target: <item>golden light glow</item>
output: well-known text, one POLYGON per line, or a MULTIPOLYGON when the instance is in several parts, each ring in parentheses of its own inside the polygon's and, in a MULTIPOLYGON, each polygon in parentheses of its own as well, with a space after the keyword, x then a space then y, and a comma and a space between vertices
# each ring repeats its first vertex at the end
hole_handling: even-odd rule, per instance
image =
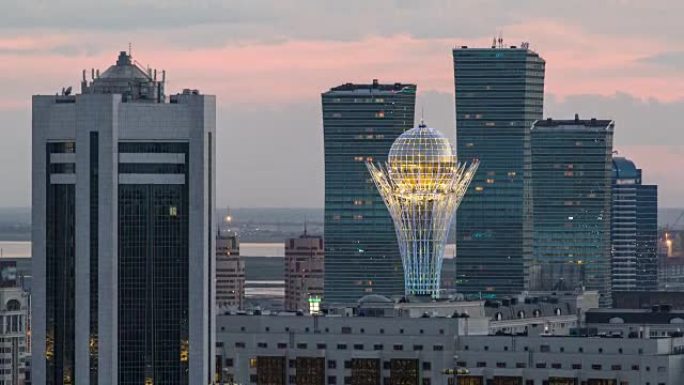
POLYGON ((402 260, 404 272, 405 291, 407 295, 428 295, 437 296, 439 292, 442 262, 447 235, 453 215, 478 167, 477 159, 468 166, 458 163, 448 139, 438 131, 422 125, 407 131, 396 139, 390 150, 387 163, 383 165, 376 165, 369 161, 365 163, 393 219, 402 260))

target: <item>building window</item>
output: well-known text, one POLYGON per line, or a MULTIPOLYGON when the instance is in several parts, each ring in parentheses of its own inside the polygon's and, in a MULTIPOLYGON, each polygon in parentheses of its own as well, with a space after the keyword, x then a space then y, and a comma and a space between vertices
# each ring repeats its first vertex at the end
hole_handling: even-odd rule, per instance
POLYGON ((414 351, 422 351, 423 349, 423 345, 414 345, 413 348, 414 351))
POLYGON ((582 365, 580 364, 572 364, 572 369, 575 370, 580 370, 582 369, 582 365))
POLYGON ((345 376, 344 379, 344 384, 347 385, 351 385, 352 383, 352 377, 350 376, 345 376))
POLYGON ((353 350, 362 350, 364 349, 364 345, 362 344, 354 344, 353 348, 355 349, 353 350))
POLYGON ((374 346, 374 350, 378 351, 379 350, 383 350, 383 345, 381 344, 375 344, 374 346))
POLYGON ((497 362, 496 365, 497 368, 506 368, 506 363, 504 362, 497 362))
POLYGON ((552 363, 551 367, 554 369, 561 369, 561 367, 562 367, 560 363, 552 363))
POLYGON ((526 368, 526 364, 521 362, 517 362, 519 363, 516 363, 516 368, 526 368))
POLYGON ((611 365, 611 370, 616 371, 620 371, 622 370, 621 365, 611 365))
POLYGON ((602 369, 602 365, 598 364, 594 364, 592 365, 591 366, 592 370, 600 370, 602 369))
POLYGON ((287 344, 285 343, 278 343, 277 346, 278 349, 285 349, 287 348, 287 344))
POLYGON ((327 384, 330 385, 336 385, 337 381, 335 376, 328 376, 327 379, 327 384))
POLYGON ((443 345, 434 345, 433 347, 433 351, 443 351, 443 345))
POLYGON ((349 360, 345 360, 344 363, 344 368, 347 369, 351 369, 352 365, 352 362, 349 360))
POLYGON ((260 342, 257 344, 258 348, 267 348, 268 346, 268 344, 264 342, 260 342))
POLYGON ((465 361, 459 361, 456 363, 457 367, 467 367, 467 362, 465 361))
POLYGON ((255 374, 251 374, 250 377, 250 382, 253 383, 257 383, 258 379, 257 375, 255 374))
POLYGON ((634 371, 638 371, 639 369, 639 365, 632 365, 631 368, 634 371))
POLYGON ((427 362, 427 361, 422 363, 422 369, 425 370, 431 370, 431 362, 427 362))
POLYGON ((399 344, 395 344, 393 347, 393 348, 395 351, 399 351, 403 350, 403 345, 399 344))
POLYGON ((233 367, 233 359, 231 358, 226 358, 225 361, 225 366, 228 367, 233 367))
POLYGON ((352 328, 350 327, 342 327, 341 329, 341 333, 344 334, 351 334, 352 332, 352 328))
POLYGON ((327 345, 324 343, 318 343, 317 345, 317 349, 321 349, 322 350, 327 348, 327 345))
POLYGON ((486 362, 477 362, 476 366, 480 368, 486 367, 486 362))
POLYGON ((431 385, 431 381, 430 378, 423 378, 422 381, 422 385, 431 385))
POLYGON ((245 348, 245 343, 243 342, 236 342, 235 345, 236 348, 245 348))
POLYGON ((338 350, 345 350, 347 349, 347 345, 345 344, 338 344, 337 347, 338 350))
POLYGON ((547 364, 545 363, 537 363, 535 368, 542 369, 546 368, 547 364))
POLYGON ((328 360, 327 363, 328 369, 336 369, 336 361, 334 360, 328 360))
POLYGON ((297 349, 307 349, 307 344, 305 343, 298 343, 297 345, 297 349))

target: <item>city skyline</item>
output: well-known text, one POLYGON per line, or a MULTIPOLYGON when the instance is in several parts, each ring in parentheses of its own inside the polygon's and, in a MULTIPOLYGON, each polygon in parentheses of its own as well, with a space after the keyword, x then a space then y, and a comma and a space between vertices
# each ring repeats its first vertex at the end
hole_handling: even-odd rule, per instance
POLYGON ((553 6, 528 0, 509 10, 504 2, 494 0, 483 7, 479 2, 421 2, 419 9, 411 3, 383 1, 370 5, 358 1, 345 4, 345 17, 332 3, 293 7, 256 2, 227 5, 212 2, 187 13, 180 2, 129 4, 99 4, 101 11, 89 12, 91 4, 75 1, 60 6, 27 4, 9 1, 2 22, 0 44, 4 89, 0 104, 0 164, 11 165, 0 167, 0 194, 3 206, 28 206, 30 193, 30 116, 29 95, 57 93, 63 86, 77 86, 83 66, 105 69, 113 53, 131 46, 134 58, 142 63, 166 63, 170 94, 190 86, 218 96, 217 205, 237 207, 323 207, 323 146, 319 94, 334 85, 349 81, 399 81, 418 84, 417 112, 424 110, 426 120, 453 138, 454 126, 450 50, 459 45, 485 46, 502 30, 505 44, 516 45, 525 40, 548 61, 544 116, 563 119, 578 113, 583 117, 601 116, 617 121, 616 150, 636 161, 646 172, 644 183, 659 185, 661 207, 681 207, 684 184, 684 136, 678 130, 678 114, 684 107, 684 80, 682 66, 684 47, 677 37, 682 35, 676 16, 679 3, 662 1, 643 8, 633 1, 612 2, 591 8, 566 4, 553 6), (261 150, 282 160, 273 167, 271 157, 250 157, 261 150), (368 29, 351 28, 356 23, 345 23, 351 13, 368 29), (277 195, 266 185, 279 185, 277 195), (487 15, 483 20, 475 21, 484 10, 487 15), (293 154, 291 148, 308 149, 293 154))

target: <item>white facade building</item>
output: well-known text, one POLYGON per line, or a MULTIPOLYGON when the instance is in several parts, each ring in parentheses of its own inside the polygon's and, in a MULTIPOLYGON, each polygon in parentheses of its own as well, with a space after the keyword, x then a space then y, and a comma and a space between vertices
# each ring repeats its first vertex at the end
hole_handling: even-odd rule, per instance
POLYGON ((18 287, 2 287, 0 291, 0 384, 8 384, 24 385, 26 378, 26 364, 30 357, 30 342, 28 338, 30 334, 29 305, 29 295, 18 287))
POLYGON ((33 345, 32 378, 34 384, 205 384, 211 382, 214 364, 214 283, 215 187, 215 97, 188 90, 167 99, 164 94, 165 72, 157 79, 157 71, 139 69, 125 51, 120 53, 117 63, 101 74, 92 70, 92 81, 88 81, 84 70, 81 94, 71 95, 69 88, 58 95, 33 96, 32 230, 33 262, 33 345))

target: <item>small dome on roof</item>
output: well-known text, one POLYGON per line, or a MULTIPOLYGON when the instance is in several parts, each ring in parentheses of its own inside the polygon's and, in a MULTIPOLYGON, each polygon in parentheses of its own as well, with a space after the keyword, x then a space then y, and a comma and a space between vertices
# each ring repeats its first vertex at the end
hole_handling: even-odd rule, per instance
POLYGON ((117 60, 116 64, 111 66, 100 75, 100 79, 117 79, 125 80, 140 79, 145 81, 150 80, 148 75, 131 61, 131 56, 124 51, 121 51, 117 60))
POLYGON ((394 301, 389 298, 388 297, 376 294, 372 294, 361 297, 357 302, 358 305, 369 304, 385 304, 394 303, 394 301))

